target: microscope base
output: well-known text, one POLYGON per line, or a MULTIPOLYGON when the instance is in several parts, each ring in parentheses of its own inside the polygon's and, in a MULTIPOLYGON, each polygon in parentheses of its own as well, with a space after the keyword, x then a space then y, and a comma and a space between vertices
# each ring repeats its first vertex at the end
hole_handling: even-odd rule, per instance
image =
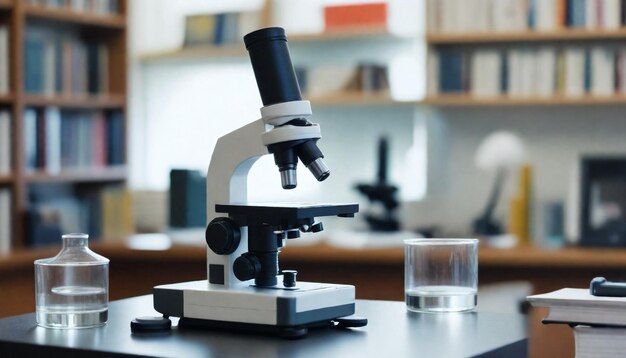
POLYGON ((166 316, 180 317, 179 326, 184 327, 234 330, 277 335, 288 338, 297 338, 306 335, 309 328, 332 327, 332 320, 354 314, 355 308, 355 286, 318 283, 299 282, 295 288, 276 287, 272 288, 260 288, 253 285, 230 288, 216 288, 204 280, 159 286, 153 289, 154 309, 166 316))

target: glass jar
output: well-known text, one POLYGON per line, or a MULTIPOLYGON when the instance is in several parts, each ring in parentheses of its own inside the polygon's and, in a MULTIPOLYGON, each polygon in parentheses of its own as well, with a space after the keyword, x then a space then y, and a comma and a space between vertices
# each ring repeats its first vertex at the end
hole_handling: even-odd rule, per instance
POLYGON ((38 325, 50 328, 86 328, 104 325, 108 317, 108 259, 95 253, 88 248, 88 234, 68 234, 62 236, 63 244, 62 249, 55 257, 35 260, 36 310, 36 318, 38 325))

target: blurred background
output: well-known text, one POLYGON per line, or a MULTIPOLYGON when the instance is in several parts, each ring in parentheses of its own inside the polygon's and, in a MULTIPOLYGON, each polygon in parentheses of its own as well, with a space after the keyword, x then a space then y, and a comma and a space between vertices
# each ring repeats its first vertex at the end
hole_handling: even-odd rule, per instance
POLYGON ((57 252, 61 233, 87 232, 102 254, 112 259, 112 299, 147 293, 154 284, 204 278, 204 231, 206 223, 206 172, 217 138, 260 117, 261 99, 241 36, 259 27, 278 26, 286 28, 292 59, 303 96, 312 102, 313 120, 321 125, 323 138, 319 142, 332 175, 320 184, 303 169, 298 172, 298 189, 283 191, 272 157, 260 158, 247 179, 251 202, 359 202, 361 213, 353 220, 325 220, 325 232, 289 243, 280 262, 298 268, 305 279, 357 284, 357 298, 402 299, 402 239, 416 237, 479 237, 480 245, 481 308, 528 313, 532 356, 572 356, 572 335, 566 328, 539 326, 543 312, 524 308, 524 296, 564 287, 585 287, 594 274, 624 280, 626 264, 626 124, 622 114, 626 98, 626 7, 622 1, 502 0, 299 0, 0 0, 0 287, 10 302, 0 316, 32 311, 32 260, 57 252), (177 268, 167 273, 157 270, 162 260, 177 268))

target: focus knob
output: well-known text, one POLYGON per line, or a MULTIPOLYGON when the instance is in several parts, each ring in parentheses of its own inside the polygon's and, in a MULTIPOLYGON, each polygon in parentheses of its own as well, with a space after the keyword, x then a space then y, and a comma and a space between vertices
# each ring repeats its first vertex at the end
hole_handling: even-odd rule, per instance
POLYGON ((257 257, 249 253, 245 253, 236 259, 233 265, 233 271, 236 277, 241 281, 246 281, 255 278, 257 274, 261 269, 261 264, 257 257))
POLYGON ((227 255, 233 253, 239 245, 241 235, 239 227, 231 218, 221 217, 211 221, 207 227, 205 235, 206 241, 210 249, 217 254, 222 255, 227 255))

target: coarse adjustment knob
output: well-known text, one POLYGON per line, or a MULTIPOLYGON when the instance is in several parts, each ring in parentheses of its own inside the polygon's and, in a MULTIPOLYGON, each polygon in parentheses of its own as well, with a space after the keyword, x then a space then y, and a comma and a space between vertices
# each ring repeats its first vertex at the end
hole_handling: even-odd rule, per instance
POLYGON ((257 274, 261 269, 261 263, 257 257, 249 253, 245 253, 238 257, 233 264, 233 271, 236 277, 241 281, 246 281, 255 278, 257 274))
POLYGON ((205 235, 206 241, 210 249, 217 254, 222 255, 227 255, 233 253, 239 245, 241 235, 239 226, 231 219, 226 217, 220 217, 212 220, 207 227, 205 235))

